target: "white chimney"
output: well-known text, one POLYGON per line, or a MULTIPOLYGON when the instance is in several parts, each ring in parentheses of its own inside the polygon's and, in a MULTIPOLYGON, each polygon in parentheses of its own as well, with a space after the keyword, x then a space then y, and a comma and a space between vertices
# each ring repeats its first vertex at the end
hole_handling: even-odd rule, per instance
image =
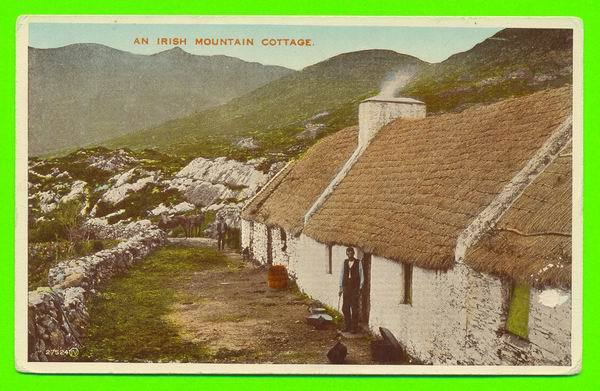
POLYGON ((365 150, 367 145, 372 138, 383 126, 392 121, 399 118, 414 119, 420 119, 426 117, 426 107, 424 103, 415 99, 399 97, 398 98, 381 96, 375 96, 362 101, 359 106, 359 136, 358 145, 354 152, 329 184, 323 191, 304 216, 305 224, 315 212, 325 201, 350 170, 354 164, 365 150))
POLYGON ((415 99, 400 97, 389 97, 375 96, 362 101, 359 106, 359 147, 365 147, 376 133, 385 125, 394 120, 399 118, 414 119, 420 119, 426 117, 426 107, 424 103, 415 99))

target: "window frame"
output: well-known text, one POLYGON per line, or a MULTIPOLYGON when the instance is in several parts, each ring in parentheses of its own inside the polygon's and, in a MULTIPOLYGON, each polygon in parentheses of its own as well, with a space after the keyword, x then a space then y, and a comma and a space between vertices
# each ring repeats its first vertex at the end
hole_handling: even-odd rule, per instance
POLYGON ((512 336, 528 341, 529 339, 529 317, 531 306, 531 288, 529 284, 522 282, 512 281, 509 292, 508 299, 508 304, 506 312, 505 331, 512 336), (526 300, 526 302, 519 302, 519 300, 526 300))
POLYGON ((408 305, 412 305, 412 301, 413 297, 412 298, 413 267, 413 263, 404 262, 402 263, 403 279, 403 295, 402 299, 401 304, 408 305))
POLYGON ((288 251, 287 250, 287 234, 285 230, 283 228, 279 227, 280 231, 280 239, 283 244, 282 245, 281 250, 284 252, 288 251))

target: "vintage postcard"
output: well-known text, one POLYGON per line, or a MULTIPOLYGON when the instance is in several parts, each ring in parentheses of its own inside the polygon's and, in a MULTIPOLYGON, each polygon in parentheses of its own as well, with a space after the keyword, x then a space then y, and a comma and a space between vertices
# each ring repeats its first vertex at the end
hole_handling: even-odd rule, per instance
POLYGON ((573 18, 255 17, 23 16, 17 23, 17 93, 16 362, 19 371, 49 373, 400 374, 575 374, 581 369, 582 247, 582 25, 573 18))

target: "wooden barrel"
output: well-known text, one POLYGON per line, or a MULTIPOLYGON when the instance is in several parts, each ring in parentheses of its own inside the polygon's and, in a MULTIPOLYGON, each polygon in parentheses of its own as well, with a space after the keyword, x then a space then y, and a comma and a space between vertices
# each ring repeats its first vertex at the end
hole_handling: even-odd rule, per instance
POLYGON ((286 268, 282 265, 274 265, 269 268, 268 273, 268 284, 269 288, 278 289, 282 289, 287 288, 288 282, 288 277, 286 268))

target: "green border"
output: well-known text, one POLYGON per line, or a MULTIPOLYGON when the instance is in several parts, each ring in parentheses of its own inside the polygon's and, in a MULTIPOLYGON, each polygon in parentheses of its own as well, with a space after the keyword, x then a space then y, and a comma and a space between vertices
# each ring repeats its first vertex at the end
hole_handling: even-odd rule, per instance
POLYGON ((61 388, 94 390, 118 388, 135 389, 175 388, 185 390, 206 387, 228 390, 242 386, 248 389, 262 389, 269 386, 284 385, 287 390, 313 388, 351 388, 368 387, 373 390, 402 387, 412 390, 442 387, 449 389, 463 390, 467 387, 474 389, 542 388, 546 391, 565 388, 589 389, 594 384, 600 384, 600 316, 593 314, 598 305, 593 300, 600 291, 598 256, 600 247, 593 239, 600 236, 597 225, 600 203, 593 202, 599 186, 600 159, 593 152, 600 150, 598 84, 600 57, 596 49, 600 44, 599 8, 595 0, 486 0, 397 0, 363 1, 349 0, 305 0, 295 3, 289 0, 271 1, 255 0, 237 1, 140 1, 62 0, 40 1, 27 0, 3 3, 0 24, 1 101, 0 109, 3 126, 0 147, 0 216, 2 220, 0 276, 1 298, 0 332, 2 351, 0 362, 0 383, 8 390, 48 390, 61 388), (233 15, 372 15, 539 16, 576 16, 584 21, 584 99, 585 103, 584 162, 584 238, 593 238, 584 242, 585 274, 583 371, 577 376, 549 377, 431 377, 404 376, 398 377, 331 376, 323 377, 299 376, 210 376, 98 375, 38 375, 17 373, 14 368, 14 240, 15 76, 15 25, 17 17, 24 14, 114 14, 199 15, 204 14, 233 15))

